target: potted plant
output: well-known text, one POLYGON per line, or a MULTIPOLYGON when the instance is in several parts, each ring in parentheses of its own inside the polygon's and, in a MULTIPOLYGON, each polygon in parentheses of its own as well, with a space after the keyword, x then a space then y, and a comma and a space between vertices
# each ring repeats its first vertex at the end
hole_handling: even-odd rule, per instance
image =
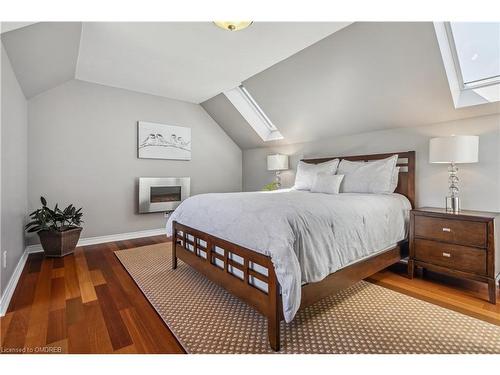
POLYGON ((83 213, 81 212, 82 208, 77 209, 71 204, 61 211, 57 203, 53 209, 47 208, 47 200, 43 197, 39 197, 43 206, 30 214, 31 221, 25 226, 28 233, 36 232, 38 235, 46 256, 53 257, 61 257, 73 252, 78 242, 82 229, 81 225, 83 213))
POLYGON ((263 190, 266 191, 273 191, 279 189, 279 183, 276 181, 274 181, 264 186, 263 190))

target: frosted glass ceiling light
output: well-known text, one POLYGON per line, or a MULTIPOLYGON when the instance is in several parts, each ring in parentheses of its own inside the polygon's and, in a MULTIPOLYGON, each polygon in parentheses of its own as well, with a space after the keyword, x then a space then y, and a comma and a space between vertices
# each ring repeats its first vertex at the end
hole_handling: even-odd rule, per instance
POLYGON ((253 22, 254 21, 214 21, 214 24, 223 29, 231 31, 238 31, 246 28, 250 26, 253 22))

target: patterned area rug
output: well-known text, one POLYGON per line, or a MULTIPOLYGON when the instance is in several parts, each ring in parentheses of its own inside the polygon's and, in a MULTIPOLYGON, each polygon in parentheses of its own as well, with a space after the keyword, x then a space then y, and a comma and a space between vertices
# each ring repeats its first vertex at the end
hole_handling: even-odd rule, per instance
MULTIPOLYGON (((367 282, 362 281, 299 312, 290 324, 282 323, 281 353, 500 353, 500 327, 414 298, 367 282)), ((177 270, 171 270, 171 244, 159 244, 114 252, 168 326, 189 353, 273 353, 268 344, 266 319, 257 312, 180 261, 177 270)))

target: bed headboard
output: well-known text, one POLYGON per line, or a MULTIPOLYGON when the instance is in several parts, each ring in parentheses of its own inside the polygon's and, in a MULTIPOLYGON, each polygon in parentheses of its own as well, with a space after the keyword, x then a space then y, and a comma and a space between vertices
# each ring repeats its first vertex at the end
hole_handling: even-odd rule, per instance
POLYGON ((349 160, 352 161, 372 161, 387 158, 393 155, 398 154, 398 159, 397 166, 400 166, 398 185, 395 192, 406 196, 409 200, 413 207, 415 207, 415 151, 408 151, 406 152, 399 152, 380 154, 349 156, 341 156, 321 158, 311 159, 303 159, 302 161, 309 163, 316 164, 332 160, 336 158, 349 160))

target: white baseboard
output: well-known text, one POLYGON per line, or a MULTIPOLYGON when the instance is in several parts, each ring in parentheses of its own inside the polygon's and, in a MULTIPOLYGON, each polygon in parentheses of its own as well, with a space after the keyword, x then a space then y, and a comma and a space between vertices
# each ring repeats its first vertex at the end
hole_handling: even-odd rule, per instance
POLYGON ((14 292, 25 265, 28 257, 28 253, 27 249, 25 249, 15 268, 13 273, 0 299, 0 317, 5 315, 14 292))
MULTIPOLYGON (((166 235, 166 228, 160 228, 158 229, 148 230, 133 232, 124 233, 102 236, 91 237, 85 238, 80 238, 77 245, 78 247, 104 243, 109 242, 119 241, 152 236, 161 235, 166 235)), ((34 253, 44 251, 39 243, 35 245, 31 245, 27 247, 28 253, 34 253)))
MULTIPOLYGON (((43 251, 43 250, 40 244, 36 244, 27 246, 20 259, 0 299, 0 317, 5 315, 11 299, 18 282, 27 260, 29 254, 43 251)), ((165 228, 124 233, 102 236, 83 238, 79 240, 77 245, 78 247, 103 243, 126 240, 159 235, 166 235, 166 231, 165 228)))

